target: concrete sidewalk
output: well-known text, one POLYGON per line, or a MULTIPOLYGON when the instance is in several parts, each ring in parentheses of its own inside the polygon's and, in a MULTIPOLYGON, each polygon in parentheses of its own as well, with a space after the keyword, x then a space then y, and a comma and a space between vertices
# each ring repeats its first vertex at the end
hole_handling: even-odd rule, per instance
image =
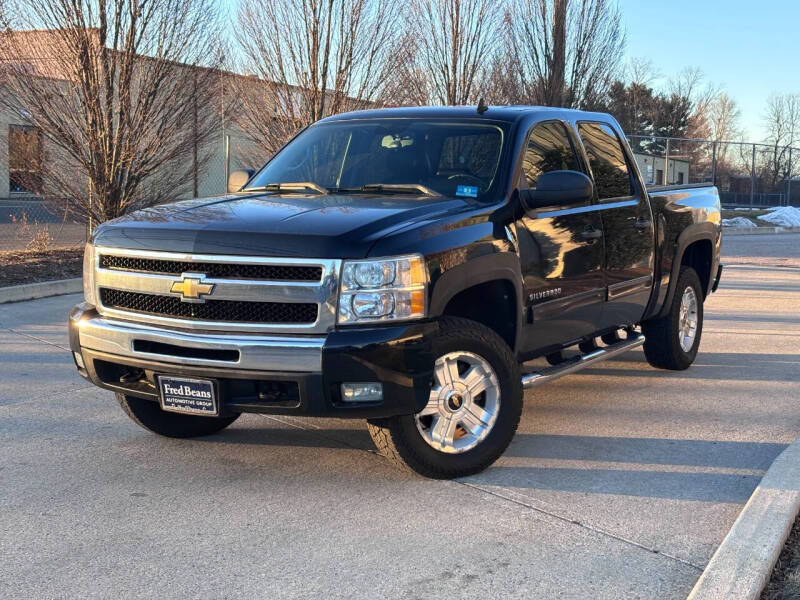
POLYGON ((0 555, 0 588, 7 597, 165 596, 170 597, 447 597, 685 598, 770 463, 800 432, 800 318, 794 308, 800 300, 800 271, 765 267, 729 267, 719 292, 706 304, 706 329, 697 363, 688 372, 672 373, 649 368, 640 350, 528 394, 519 434, 498 465, 477 476, 454 482, 422 480, 396 471, 374 453, 363 422, 245 416, 226 432, 198 442, 158 438, 138 428, 121 413, 109 393, 92 388, 74 373, 63 323, 76 295, 0 306, 0 555))

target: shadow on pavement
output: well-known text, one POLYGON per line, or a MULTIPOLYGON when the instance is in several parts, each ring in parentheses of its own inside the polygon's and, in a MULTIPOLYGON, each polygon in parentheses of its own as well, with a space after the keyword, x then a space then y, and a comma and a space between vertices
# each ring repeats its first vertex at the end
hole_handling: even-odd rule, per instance
POLYGON ((682 472, 647 470, 582 469, 498 466, 469 479, 472 483, 585 494, 602 494, 712 502, 745 503, 760 480, 762 475, 741 475, 737 474, 682 472))
POLYGON ((745 503, 761 478, 761 473, 719 472, 720 469, 754 471, 766 470, 778 454, 785 449, 786 444, 746 442, 724 442, 696 440, 518 434, 505 456, 514 458, 512 465, 501 464, 469 479, 473 483, 507 487, 589 494, 605 494, 712 502, 745 503), (546 466, 541 463, 554 459, 575 462, 585 462, 587 466, 546 466), (595 466, 599 462, 621 463, 617 469, 613 465, 595 466), (658 469, 657 465, 679 469, 658 469), (624 468, 641 464, 643 468, 624 468), (701 468, 689 471, 686 467, 701 468))
MULTIPOLYGON (((607 494, 716 502, 744 503, 761 477, 761 473, 740 473, 716 472, 712 469, 764 471, 787 445, 778 443, 726 442, 695 440, 532 434, 519 433, 504 456, 513 460, 512 466, 503 460, 483 473, 467 478, 470 482, 491 485, 590 494, 607 494), (644 466, 640 469, 614 468, 543 466, 554 459, 586 463, 609 462, 644 466), (656 465, 707 468, 709 472, 659 470, 656 465)), ((264 428, 233 428, 221 434, 198 440, 219 444, 290 447, 374 450, 368 433, 362 429, 325 429, 317 430, 264 428)))
POLYGON ((628 369, 602 366, 586 369, 571 377, 590 376, 650 377, 654 376, 687 379, 710 379, 726 381, 800 381, 800 355, 789 354, 730 353, 706 352, 701 350, 694 364, 685 371, 669 371, 644 368, 641 355, 629 353, 613 362, 636 364, 637 368, 628 369))

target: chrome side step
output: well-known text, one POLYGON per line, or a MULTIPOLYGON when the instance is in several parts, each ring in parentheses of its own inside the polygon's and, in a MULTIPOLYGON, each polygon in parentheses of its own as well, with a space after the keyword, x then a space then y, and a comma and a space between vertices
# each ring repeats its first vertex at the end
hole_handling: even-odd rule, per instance
POLYGON ((572 358, 554 366, 546 368, 540 371, 526 374, 521 378, 523 389, 533 388, 561 377, 565 375, 579 371, 596 363, 613 357, 640 346, 644 343, 645 337, 641 334, 636 334, 633 338, 626 339, 586 354, 572 358))

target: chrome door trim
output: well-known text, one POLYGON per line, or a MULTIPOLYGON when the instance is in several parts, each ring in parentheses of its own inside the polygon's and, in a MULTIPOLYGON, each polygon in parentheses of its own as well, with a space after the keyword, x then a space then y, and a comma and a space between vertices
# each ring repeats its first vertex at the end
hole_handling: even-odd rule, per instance
POLYGON ((636 206, 641 202, 637 199, 630 199, 619 201, 595 204, 558 210, 536 213, 535 218, 549 218, 567 215, 587 213, 626 207, 636 206))
POLYGON ((652 288, 653 278, 649 275, 624 281, 614 284, 608 286, 608 299, 611 300, 633 293, 646 290, 650 290, 652 288))
POLYGON ((605 301, 606 288, 595 288, 587 291, 577 293, 567 297, 559 298, 538 304, 532 305, 534 322, 538 319, 545 319, 560 315, 566 311, 596 303, 599 304, 605 301))

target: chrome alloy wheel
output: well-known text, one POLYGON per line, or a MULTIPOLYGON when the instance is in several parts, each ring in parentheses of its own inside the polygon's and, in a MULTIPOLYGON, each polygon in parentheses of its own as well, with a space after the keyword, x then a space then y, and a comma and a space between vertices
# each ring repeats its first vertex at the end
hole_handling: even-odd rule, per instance
POLYGON ((500 408, 500 388, 496 374, 488 361, 473 353, 460 351, 446 354, 436 359, 434 369, 434 383, 427 405, 415 416, 417 428, 425 441, 436 450, 446 453, 461 453, 473 448, 486 438, 494 426, 500 408))
POLYGON ((684 352, 689 352, 694 344, 697 333, 698 321, 698 300, 694 288, 690 286, 685 289, 681 301, 679 313, 678 334, 679 340, 681 347, 684 352))

